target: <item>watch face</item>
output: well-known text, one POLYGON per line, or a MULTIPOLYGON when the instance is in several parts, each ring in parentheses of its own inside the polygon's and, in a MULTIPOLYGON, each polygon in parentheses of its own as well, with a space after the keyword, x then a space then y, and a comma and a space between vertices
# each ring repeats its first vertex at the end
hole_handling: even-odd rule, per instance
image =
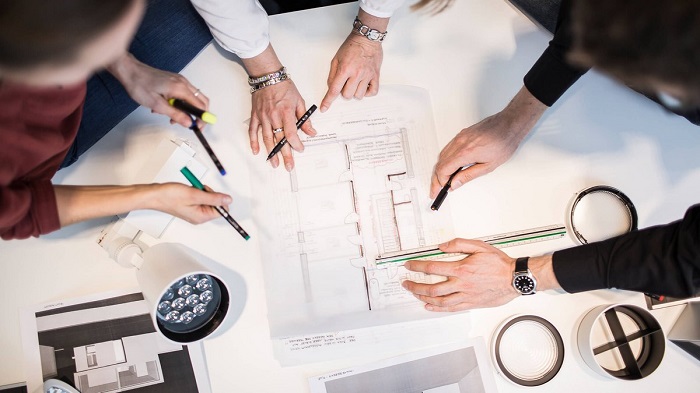
POLYGON ((368 33, 367 37, 371 40, 378 40, 380 36, 380 32, 376 30, 370 30, 368 33))
POLYGON ((529 294, 534 292, 535 288, 535 284, 534 280, 530 277, 526 275, 518 275, 513 280, 513 284, 514 288, 523 294, 529 294))

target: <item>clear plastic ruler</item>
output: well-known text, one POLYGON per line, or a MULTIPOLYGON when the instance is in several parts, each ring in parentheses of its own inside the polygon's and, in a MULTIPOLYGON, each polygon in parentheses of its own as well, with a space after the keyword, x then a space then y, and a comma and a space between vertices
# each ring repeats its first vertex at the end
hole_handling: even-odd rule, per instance
MULTIPOLYGON (((497 248, 503 248, 520 245, 556 239, 564 237, 567 232, 565 225, 549 225, 551 226, 540 227, 478 238, 477 240, 481 240, 497 248)), ((388 253, 376 257, 376 266, 379 268, 397 264, 402 264, 409 260, 419 260, 423 259, 436 260, 452 260, 464 258, 464 254, 460 253, 446 253, 442 251, 436 246, 427 246, 425 247, 388 253)))

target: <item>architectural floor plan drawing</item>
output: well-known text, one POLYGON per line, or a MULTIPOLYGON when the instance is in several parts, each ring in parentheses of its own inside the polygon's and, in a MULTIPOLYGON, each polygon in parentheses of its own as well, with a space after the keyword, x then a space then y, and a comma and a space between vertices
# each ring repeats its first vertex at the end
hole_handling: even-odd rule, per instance
MULTIPOLYGON (((256 211, 259 222, 275 223, 262 228, 261 240, 272 334, 307 333, 322 326, 347 327, 348 320, 358 327, 371 325, 381 311, 399 315, 407 312, 394 310, 408 304, 416 306, 419 302, 399 285, 409 274, 403 267, 376 267, 376 255, 427 246, 448 239, 451 235, 451 223, 446 208, 438 213, 429 210, 428 186, 431 172, 438 153, 428 95, 423 89, 401 86, 387 86, 379 97, 368 100, 335 103, 332 110, 313 119, 318 136, 305 139, 305 152, 295 155, 296 169, 290 173, 279 170, 265 170, 266 179, 258 183, 256 193, 260 198, 256 211)), ((413 279, 424 281, 431 278, 411 273, 413 279)), ((415 319, 415 315, 401 318, 415 319)))

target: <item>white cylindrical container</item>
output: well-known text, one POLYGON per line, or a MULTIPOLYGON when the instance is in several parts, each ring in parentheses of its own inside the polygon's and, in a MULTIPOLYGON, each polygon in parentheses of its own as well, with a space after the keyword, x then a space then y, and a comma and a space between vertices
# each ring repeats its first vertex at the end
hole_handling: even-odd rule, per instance
POLYGON ((582 358, 589 367, 600 375, 607 377, 628 380, 634 380, 643 378, 652 373, 659 365, 665 353, 665 338, 661 327, 658 322, 648 311, 636 306, 615 304, 595 307, 586 314, 579 325, 577 336, 578 347, 582 358))

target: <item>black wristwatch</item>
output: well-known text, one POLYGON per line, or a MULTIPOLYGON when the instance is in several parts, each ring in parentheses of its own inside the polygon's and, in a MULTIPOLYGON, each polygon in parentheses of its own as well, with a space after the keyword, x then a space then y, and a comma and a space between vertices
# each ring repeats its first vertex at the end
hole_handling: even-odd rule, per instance
POLYGON ((528 263, 529 257, 523 257, 516 260, 512 283, 513 287, 522 295, 531 295, 536 293, 537 281, 528 268, 528 263))

